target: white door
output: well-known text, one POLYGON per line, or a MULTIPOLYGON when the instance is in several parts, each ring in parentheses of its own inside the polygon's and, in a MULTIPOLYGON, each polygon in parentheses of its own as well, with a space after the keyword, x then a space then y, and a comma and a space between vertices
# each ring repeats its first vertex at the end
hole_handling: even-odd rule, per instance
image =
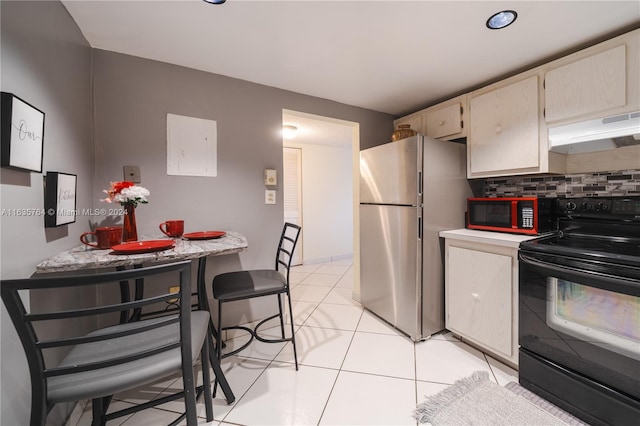
MULTIPOLYGON (((283 172, 284 222, 287 222, 302 226, 302 183, 301 164, 302 150, 299 148, 293 148, 283 147, 283 172)), ((292 265, 300 265, 303 261, 303 232, 301 232, 293 258, 292 265)))

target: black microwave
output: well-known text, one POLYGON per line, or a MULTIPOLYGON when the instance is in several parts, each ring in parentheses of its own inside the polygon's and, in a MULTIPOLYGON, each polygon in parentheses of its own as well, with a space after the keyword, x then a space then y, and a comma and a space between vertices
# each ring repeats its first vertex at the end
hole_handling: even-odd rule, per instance
POLYGON ((555 199, 531 197, 504 197, 500 198, 467 198, 467 219, 466 228, 471 229, 531 235, 535 235, 556 230, 556 221, 553 214, 553 204, 555 199))

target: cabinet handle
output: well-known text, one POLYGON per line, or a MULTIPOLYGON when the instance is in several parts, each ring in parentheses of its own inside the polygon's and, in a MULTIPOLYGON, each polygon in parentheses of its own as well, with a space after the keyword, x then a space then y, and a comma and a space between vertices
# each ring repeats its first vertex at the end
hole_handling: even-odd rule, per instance
POLYGON ((495 131, 496 133, 500 133, 502 130, 502 128, 499 124, 497 127, 496 125, 495 131))
POLYGON ((474 300, 475 301, 479 300, 479 295, 476 293, 472 293, 472 297, 474 300))
POLYGON ((438 125, 439 124, 441 126, 445 125, 444 124, 444 121, 439 121, 438 125))

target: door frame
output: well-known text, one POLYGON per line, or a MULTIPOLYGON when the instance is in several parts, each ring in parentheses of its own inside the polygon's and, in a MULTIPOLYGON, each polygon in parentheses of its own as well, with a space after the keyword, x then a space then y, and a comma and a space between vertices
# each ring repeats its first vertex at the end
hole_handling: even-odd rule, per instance
POLYGON ((353 198, 352 202, 353 214, 353 274, 354 286, 352 290, 352 296, 354 300, 360 302, 360 239, 359 202, 360 196, 359 192, 360 174, 360 163, 359 159, 360 151, 360 132, 359 123, 325 116, 286 109, 282 108, 282 113, 288 115, 298 116, 347 126, 351 127, 352 167, 352 186, 353 198))

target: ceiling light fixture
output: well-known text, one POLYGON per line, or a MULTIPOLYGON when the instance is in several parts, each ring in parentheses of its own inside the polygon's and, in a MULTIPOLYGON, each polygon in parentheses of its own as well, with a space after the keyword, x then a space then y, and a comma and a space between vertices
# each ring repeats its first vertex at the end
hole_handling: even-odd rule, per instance
POLYGON ((205 2, 211 4, 221 4, 225 2, 227 0, 202 0, 205 2))
POLYGON ((293 138, 296 134, 298 129, 296 126, 290 125, 283 125, 283 137, 287 139, 293 138))
POLYGON ((487 28, 495 30, 496 29, 501 29, 507 27, 515 21, 517 17, 517 13, 512 10, 505 10, 500 12, 496 13, 489 18, 486 23, 487 28))

